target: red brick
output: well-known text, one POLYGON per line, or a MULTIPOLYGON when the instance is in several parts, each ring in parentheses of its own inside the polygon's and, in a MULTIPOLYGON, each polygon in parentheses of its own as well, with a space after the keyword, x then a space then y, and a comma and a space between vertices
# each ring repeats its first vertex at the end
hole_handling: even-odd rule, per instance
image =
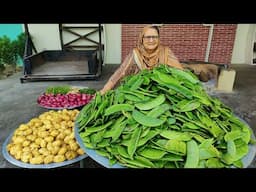
MULTIPOLYGON (((164 24, 160 29, 160 40, 162 44, 170 47, 178 58, 182 61, 191 60, 198 60, 203 61, 205 57, 208 39, 209 31, 210 27, 199 24, 164 24)), ((230 64, 234 42, 237 24, 215 24, 214 27, 213 35, 209 58, 209 62, 230 64)), ((122 24, 122 61, 131 49, 135 47, 136 45, 139 33, 146 24, 122 24)))

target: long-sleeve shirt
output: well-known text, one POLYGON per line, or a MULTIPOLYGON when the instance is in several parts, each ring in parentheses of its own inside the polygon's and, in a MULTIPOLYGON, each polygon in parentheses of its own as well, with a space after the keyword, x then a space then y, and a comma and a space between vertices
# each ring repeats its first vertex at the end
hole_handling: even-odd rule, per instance
POLYGON ((144 69, 149 69, 149 70, 161 64, 164 64, 181 69, 183 69, 182 65, 180 63, 173 53, 169 48, 164 46, 160 46, 158 62, 154 65, 153 66, 149 66, 144 62, 136 48, 134 49, 128 54, 123 62, 110 78, 101 91, 102 92, 106 92, 106 91, 114 88, 119 84, 121 79, 127 75, 136 74, 141 70, 144 69))

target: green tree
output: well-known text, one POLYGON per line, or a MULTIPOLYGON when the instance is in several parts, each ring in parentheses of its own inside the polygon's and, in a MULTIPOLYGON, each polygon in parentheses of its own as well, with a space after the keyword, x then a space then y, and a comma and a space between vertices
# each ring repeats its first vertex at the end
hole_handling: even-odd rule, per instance
POLYGON ((13 41, 13 45, 15 50, 15 53, 21 58, 23 58, 24 54, 25 46, 25 33, 22 33, 18 35, 16 40, 13 41))
POLYGON ((0 37, 0 68, 4 69, 5 67, 3 66, 8 65, 13 65, 15 69, 16 67, 16 65, 19 58, 23 58, 25 47, 25 35, 26 34, 22 33, 18 35, 16 40, 11 41, 7 36, 0 37))
POLYGON ((11 64, 15 63, 17 58, 16 55, 12 41, 6 36, 5 35, 2 37, 0 37, 0 61, 1 65, 7 64, 11 64))

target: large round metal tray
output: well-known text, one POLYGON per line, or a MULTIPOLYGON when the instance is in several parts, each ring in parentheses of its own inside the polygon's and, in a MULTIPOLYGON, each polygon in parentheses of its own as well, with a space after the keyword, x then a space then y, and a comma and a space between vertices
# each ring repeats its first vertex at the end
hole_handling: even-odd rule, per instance
MULTIPOLYGON (((114 164, 115 165, 110 165, 109 159, 98 154, 97 154, 95 150, 91 149, 88 148, 84 146, 82 139, 78 133, 79 127, 76 122, 75 124, 75 136, 76 140, 80 146, 86 153, 87 155, 98 163, 107 168, 128 168, 123 166, 118 163, 114 164)), ((244 169, 245 168, 247 168, 252 162, 256 154, 256 145, 249 144, 249 150, 248 154, 244 157, 242 159, 244 169)), ((255 140, 255 136, 252 130, 252 134, 251 138, 255 140)), ((249 127, 250 127, 244 120, 240 119, 242 121, 249 127)))
POLYGON ((14 165, 19 166, 17 167, 28 168, 32 168, 43 169, 54 168, 61 167, 73 164, 74 163, 78 162, 88 157, 88 156, 86 153, 75 158, 74 159, 65 161, 58 163, 41 164, 37 165, 26 163, 23 162, 18 160, 11 156, 7 150, 7 146, 9 143, 12 137, 14 132, 11 134, 10 134, 4 142, 2 148, 2 153, 4 158, 9 162, 14 165))
POLYGON ((82 139, 79 134, 78 129, 79 131, 79 127, 76 122, 75 125, 75 136, 76 140, 81 148, 85 151, 87 155, 98 163, 104 166, 104 167, 111 168, 124 168, 126 167, 122 166, 121 165, 117 163, 113 165, 110 165, 109 160, 109 159, 102 156, 96 153, 96 151, 92 149, 90 149, 84 146, 82 139))
MULTIPOLYGON (((46 109, 55 110, 60 110, 67 109, 71 110, 72 109, 76 109, 80 110, 81 109, 86 105, 89 103, 82 105, 77 106, 65 107, 51 107, 43 106, 38 103, 38 98, 37 100, 37 104, 41 107, 46 109)), ((78 89, 87 88, 89 87, 74 86, 71 86, 74 88, 80 88, 78 89)), ((44 94, 46 92, 43 92, 40 96, 44 94)))
POLYGON ((86 105, 87 104, 78 106, 66 107, 51 107, 43 106, 38 103, 39 106, 46 109, 55 110, 59 110, 68 109, 69 110, 76 109, 80 110, 82 107, 86 105))

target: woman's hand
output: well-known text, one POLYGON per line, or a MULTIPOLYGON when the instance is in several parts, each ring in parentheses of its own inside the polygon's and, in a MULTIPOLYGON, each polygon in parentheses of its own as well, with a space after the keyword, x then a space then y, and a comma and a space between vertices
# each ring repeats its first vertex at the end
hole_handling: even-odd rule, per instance
POLYGON ((104 95, 106 91, 103 89, 102 89, 99 91, 101 95, 104 95))

